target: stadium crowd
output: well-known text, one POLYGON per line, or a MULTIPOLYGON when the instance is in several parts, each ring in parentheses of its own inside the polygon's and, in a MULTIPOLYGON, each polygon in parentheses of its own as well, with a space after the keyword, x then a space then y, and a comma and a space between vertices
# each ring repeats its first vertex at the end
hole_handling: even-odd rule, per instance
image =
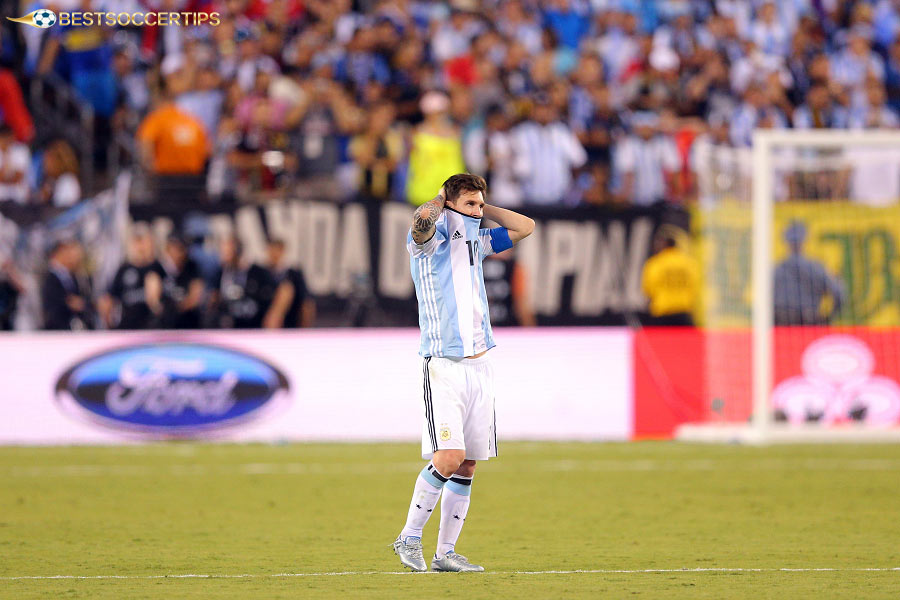
MULTIPOLYGON (((698 195, 697 163, 711 147, 747 148, 754 128, 886 128, 900 125, 900 2, 893 0, 500 0, 440 2, 397 0, 56 0, 39 4, 51 10, 111 10, 119 12, 162 10, 219 12, 218 27, 55 27, 45 30, 3 23, 0 41, 0 203, 69 206, 81 197, 75 141, 35 135, 25 93, 28 81, 55 74, 67 82, 95 111, 95 172, 110 168, 108 149, 118 139, 133 140, 133 155, 158 193, 150 201, 173 197, 167 181, 193 180, 214 201, 252 201, 278 196, 337 201, 425 203, 448 175, 465 170, 487 177, 491 201, 502 206, 645 205, 692 202, 698 195)), ((22 2, 20 14, 36 8, 38 3, 22 2)))
MULTIPOLYGON (((220 12, 219 26, 118 28, 55 27, 48 30, 5 26, 2 57, 27 79, 57 72, 94 107, 100 146, 120 130, 133 136, 143 165, 158 176, 199 176, 212 196, 251 198, 290 185, 290 194, 315 198, 426 201, 447 174, 466 169, 489 177, 494 202, 505 205, 647 204, 693 197, 692 148, 698 137, 733 146, 748 146, 754 127, 837 128, 897 127, 900 102, 900 3, 890 0, 594 0, 500 1, 316 0, 57 0, 43 5, 54 10, 167 10, 220 12)), ((69 204, 79 191, 70 147, 41 147, 39 162, 28 156, 29 127, 19 124, 13 141, 9 127, 0 138, 3 173, 1 199, 69 204)))

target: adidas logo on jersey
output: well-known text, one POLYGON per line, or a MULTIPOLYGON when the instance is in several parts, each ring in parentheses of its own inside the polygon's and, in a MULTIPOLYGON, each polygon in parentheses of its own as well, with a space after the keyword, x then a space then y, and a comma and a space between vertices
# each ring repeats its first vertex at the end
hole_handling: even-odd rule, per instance
POLYGON ((459 231, 458 230, 452 235, 451 240, 452 241, 453 240, 462 239, 463 237, 459 231))

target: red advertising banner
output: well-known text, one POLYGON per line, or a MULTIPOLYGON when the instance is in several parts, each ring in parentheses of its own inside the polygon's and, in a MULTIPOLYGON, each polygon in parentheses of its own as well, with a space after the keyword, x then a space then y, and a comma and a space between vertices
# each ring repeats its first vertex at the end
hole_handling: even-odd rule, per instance
MULTIPOLYGON (((827 426, 853 422, 882 427, 900 425, 900 328, 846 327, 783 327, 774 329, 774 384, 772 395, 772 409, 776 419, 796 424, 814 422, 827 426)), ((669 438, 677 425, 690 422, 740 423, 749 420, 752 411, 751 388, 751 334, 749 330, 708 331, 686 328, 647 328, 635 334, 634 438, 669 438)))
POLYGON ((677 426, 683 423, 703 420, 704 374, 705 339, 700 330, 689 328, 646 328, 636 330, 634 336, 634 423, 633 438, 669 438, 677 426))

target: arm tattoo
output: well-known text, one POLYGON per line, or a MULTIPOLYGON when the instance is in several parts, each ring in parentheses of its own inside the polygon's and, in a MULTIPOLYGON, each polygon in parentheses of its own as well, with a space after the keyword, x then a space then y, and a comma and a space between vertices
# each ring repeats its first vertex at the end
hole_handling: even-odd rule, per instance
POLYGON ((431 230, 437 220, 440 216, 443 210, 443 199, 439 196, 417 208, 414 214, 413 232, 423 234, 431 230))

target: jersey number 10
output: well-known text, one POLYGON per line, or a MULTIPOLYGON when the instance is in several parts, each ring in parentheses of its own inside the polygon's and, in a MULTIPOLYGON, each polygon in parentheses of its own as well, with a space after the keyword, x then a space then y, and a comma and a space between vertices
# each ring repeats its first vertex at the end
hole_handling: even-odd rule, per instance
POLYGON ((475 262, 475 257, 478 251, 478 240, 471 241, 467 239, 466 243, 468 248, 468 253, 470 262, 470 266, 474 266, 475 262))

